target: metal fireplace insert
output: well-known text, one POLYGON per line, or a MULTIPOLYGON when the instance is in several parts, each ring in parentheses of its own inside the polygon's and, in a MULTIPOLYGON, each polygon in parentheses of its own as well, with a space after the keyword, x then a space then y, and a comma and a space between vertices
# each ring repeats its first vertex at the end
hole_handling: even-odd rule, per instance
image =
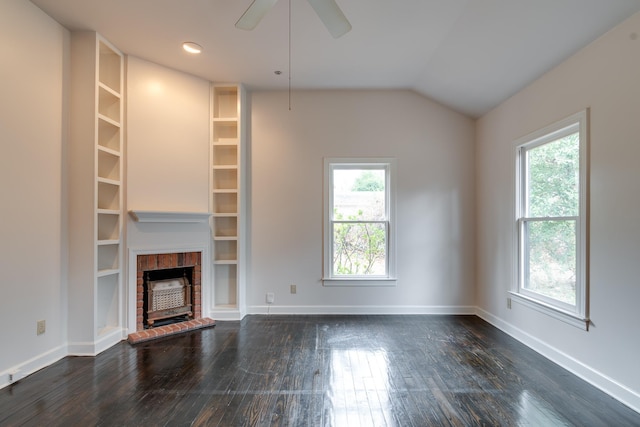
POLYGON ((155 323, 162 320, 183 317, 193 318, 193 313, 191 291, 191 282, 188 280, 186 269, 183 273, 183 277, 164 278, 157 280, 150 280, 148 272, 146 275, 146 299, 145 304, 146 316, 146 322, 149 327, 153 327, 155 323))

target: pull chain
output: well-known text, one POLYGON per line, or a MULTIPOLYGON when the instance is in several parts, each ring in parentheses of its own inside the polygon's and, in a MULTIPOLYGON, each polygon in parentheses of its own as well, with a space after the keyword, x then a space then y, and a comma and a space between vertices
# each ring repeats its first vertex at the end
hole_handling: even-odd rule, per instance
POLYGON ((289 14, 288 19, 289 17, 288 28, 288 103, 289 111, 291 111, 291 24, 292 21, 291 16, 291 0, 289 0, 289 14))

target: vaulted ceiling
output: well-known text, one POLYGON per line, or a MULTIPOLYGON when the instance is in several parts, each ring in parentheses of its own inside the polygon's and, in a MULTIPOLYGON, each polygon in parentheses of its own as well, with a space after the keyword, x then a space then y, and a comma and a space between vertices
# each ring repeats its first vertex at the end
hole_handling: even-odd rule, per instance
POLYGON ((253 31, 238 30, 234 24, 253 0, 30 0, 70 30, 96 30, 126 53, 216 82, 243 82, 252 90, 286 89, 290 76, 293 89, 350 88, 395 88, 412 89, 434 100, 472 117, 479 117, 565 59, 640 9, 639 0, 336 0, 354 28, 341 38, 333 39, 306 0, 280 0, 253 31), (183 41, 193 41, 203 46, 204 52, 198 56, 187 54, 180 48, 183 41), (291 5, 291 47, 289 51, 289 5, 291 5))

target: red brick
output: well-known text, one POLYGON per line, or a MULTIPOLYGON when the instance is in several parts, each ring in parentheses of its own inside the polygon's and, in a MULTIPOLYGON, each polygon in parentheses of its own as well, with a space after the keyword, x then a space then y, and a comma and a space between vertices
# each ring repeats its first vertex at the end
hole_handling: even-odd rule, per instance
POLYGON ((146 270, 146 257, 142 255, 138 255, 137 258, 137 271, 140 272, 146 270))
POLYGON ((147 266, 146 270, 157 270, 158 268, 158 256, 157 254, 153 254, 151 255, 147 255, 147 266))

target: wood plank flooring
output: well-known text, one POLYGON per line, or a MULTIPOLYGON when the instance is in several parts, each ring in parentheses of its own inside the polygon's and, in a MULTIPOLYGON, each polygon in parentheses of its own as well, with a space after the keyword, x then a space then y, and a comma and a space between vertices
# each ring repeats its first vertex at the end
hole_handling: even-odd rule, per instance
POLYGON ((216 327, 132 346, 124 341, 96 357, 68 357, 0 391, 0 426, 351 426, 640 426, 640 415, 542 357, 475 316, 248 316, 241 322, 218 322, 216 327))

